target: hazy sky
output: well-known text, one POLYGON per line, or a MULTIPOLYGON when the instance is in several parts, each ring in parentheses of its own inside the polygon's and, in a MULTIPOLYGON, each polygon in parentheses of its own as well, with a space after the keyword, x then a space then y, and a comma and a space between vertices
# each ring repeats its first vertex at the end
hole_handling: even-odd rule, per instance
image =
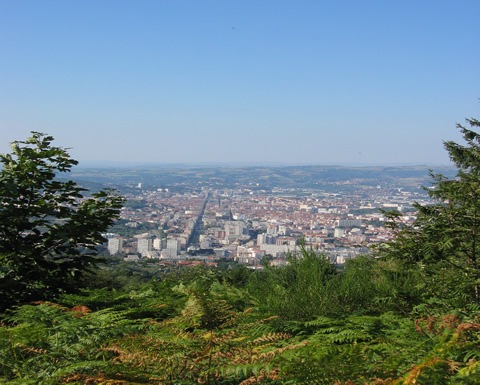
POLYGON ((0 0, 0 152, 8 152, 10 141, 25 139, 32 130, 54 135, 57 145, 71 148, 72 157, 81 160, 109 160, 151 162, 276 162, 302 164, 347 163, 351 164, 430 163, 449 163, 441 140, 461 140, 455 124, 467 117, 480 117, 480 0, 423 1, 243 0, 171 0, 31 1, 0 0))

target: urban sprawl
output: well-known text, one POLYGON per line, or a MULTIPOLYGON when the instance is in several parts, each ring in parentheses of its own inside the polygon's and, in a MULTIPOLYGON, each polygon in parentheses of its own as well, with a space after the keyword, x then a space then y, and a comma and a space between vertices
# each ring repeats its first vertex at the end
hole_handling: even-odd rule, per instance
POLYGON ((287 256, 298 249, 300 243, 319 251, 330 258, 333 264, 342 264, 358 255, 369 253, 372 245, 383 243, 393 238, 391 230, 385 226, 385 216, 381 210, 394 210, 401 213, 400 221, 410 225, 415 219, 414 201, 422 204, 428 202, 428 196, 423 192, 404 191, 401 187, 396 188, 377 186, 372 187, 367 194, 345 194, 321 192, 290 188, 274 188, 269 191, 244 187, 233 189, 217 189, 206 187, 190 192, 173 192, 166 188, 144 191, 140 182, 134 192, 126 195, 128 205, 123 208, 120 221, 125 228, 131 229, 131 236, 121 236, 113 232, 104 235, 108 241, 108 252, 112 255, 122 255, 125 261, 158 260, 159 264, 185 265, 200 264, 216 265, 217 261, 226 258, 253 269, 261 269, 266 261, 273 266, 287 263, 287 256))

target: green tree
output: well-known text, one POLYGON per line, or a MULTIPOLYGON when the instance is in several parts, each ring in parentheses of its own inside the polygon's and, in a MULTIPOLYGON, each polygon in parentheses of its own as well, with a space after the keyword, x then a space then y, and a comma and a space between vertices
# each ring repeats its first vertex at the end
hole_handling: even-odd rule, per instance
POLYGON ((391 225, 397 233, 397 239, 386 248, 388 255, 393 255, 415 269, 424 284, 425 292, 431 303, 436 301, 442 307, 448 308, 465 306, 473 302, 480 303, 479 295, 480 273, 478 263, 479 254, 480 228, 480 135, 472 130, 476 127, 480 127, 480 122, 475 119, 466 119, 471 129, 457 124, 467 145, 462 145, 449 140, 443 144, 458 171, 455 179, 450 179, 440 174, 430 173, 433 179, 432 186, 427 190, 434 203, 426 206, 415 205, 418 215, 413 227, 405 227, 399 222, 399 213, 389 213, 391 225))
POLYGON ((264 313, 278 315, 284 320, 310 320, 319 315, 329 315, 336 314, 339 308, 339 297, 337 288, 340 283, 340 277, 335 267, 326 256, 301 244, 299 251, 290 254, 288 258, 288 265, 277 267, 266 266, 264 271, 251 275, 247 287, 250 294, 258 301, 259 310, 264 313))
POLYGON ((59 174, 67 172, 79 162, 70 158, 66 149, 52 146, 53 137, 33 131, 32 136, 24 141, 16 141, 11 144, 12 153, 0 155, 1 170, 0 179, 0 309, 30 300, 47 299, 59 292, 73 290, 84 272, 95 266, 98 261, 95 257, 96 245, 105 241, 101 234, 106 231, 119 214, 123 199, 110 190, 103 190, 93 194, 86 199, 83 194, 86 190, 70 180, 66 181, 58 179, 59 174))

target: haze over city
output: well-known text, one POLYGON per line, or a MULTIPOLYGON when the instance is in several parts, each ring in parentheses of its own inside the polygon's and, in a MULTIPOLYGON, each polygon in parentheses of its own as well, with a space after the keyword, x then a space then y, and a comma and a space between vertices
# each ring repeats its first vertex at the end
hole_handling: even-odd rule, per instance
POLYGON ((475 0, 413 2, 355 1, 332 2, 322 1, 101 1, 66 2, 58 1, 2 1, 0 8, 0 153, 9 152, 8 142, 25 139, 31 131, 45 132, 55 137, 57 145, 71 148, 71 155, 85 164, 121 162, 230 164, 235 163, 328 164, 448 164, 448 155, 442 147, 442 140, 462 140, 454 124, 480 115, 479 26, 480 3, 475 0))

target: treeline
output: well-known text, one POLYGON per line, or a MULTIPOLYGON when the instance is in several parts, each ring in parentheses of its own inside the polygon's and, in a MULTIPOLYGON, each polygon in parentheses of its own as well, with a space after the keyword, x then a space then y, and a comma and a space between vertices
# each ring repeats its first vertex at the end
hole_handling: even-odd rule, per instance
MULTIPOLYGON (((17 204, 0 213, 4 229, 0 240, 2 285, 0 291, 4 311, 0 328, 0 382, 15 384, 243 384, 480 384, 480 272, 478 264, 480 209, 480 134, 459 125, 466 145, 446 141, 445 146, 459 171, 455 179, 432 174, 433 188, 428 190, 435 203, 427 207, 417 206, 418 218, 413 227, 404 226, 400 213, 388 212, 389 225, 397 234, 396 240, 378 247, 374 257, 364 256, 349 261, 340 272, 325 257, 303 246, 300 253, 290 256, 287 265, 254 272, 240 266, 219 270, 201 266, 166 272, 157 280, 127 279, 112 269, 93 269, 89 272, 73 258, 66 258, 73 251, 66 247, 79 228, 72 230, 68 221, 62 224, 42 220, 42 233, 33 227, 18 234, 21 249, 6 236, 40 218, 39 211, 26 222, 4 221, 6 212, 23 208, 17 204), (35 249, 39 241, 61 231, 73 231, 60 249, 35 249), (42 274, 50 267, 47 277, 32 276, 31 271, 42 274)), ((90 211, 81 206, 69 214, 88 216, 108 210, 108 218, 116 217, 118 199, 100 195, 98 201, 90 201, 90 211)), ((90 235, 73 239, 90 240, 109 223, 105 216, 90 235)), ((89 263, 85 267, 93 266, 91 256, 77 251, 74 257, 89 263)), ((37 205, 45 208, 49 203, 42 192, 37 205)), ((13 178, 1 192, 5 195, 14 187, 13 178)), ((19 159, 37 156, 19 150, 19 159)), ((12 168, 4 167, 1 181, 8 181, 6 172, 12 168)), ((480 121, 468 120, 472 128, 480 127, 480 121)))
POLYGON ((240 266, 223 272, 201 266, 189 268, 167 274, 162 281, 152 281, 123 289, 83 289, 80 293, 59 295, 53 303, 43 301, 21 306, 4 314, 4 324, 0 329, 0 378, 3 383, 150 384, 289 384, 400 384, 407 383, 438 384, 478 384, 480 372, 478 368, 479 342, 478 306, 474 302, 459 298, 456 306, 449 300, 451 308, 445 309, 443 299, 431 293, 414 269, 406 269, 395 261, 362 257, 349 261, 345 272, 339 272, 323 257, 305 248, 300 255, 291 256, 289 265, 254 273, 240 266))

